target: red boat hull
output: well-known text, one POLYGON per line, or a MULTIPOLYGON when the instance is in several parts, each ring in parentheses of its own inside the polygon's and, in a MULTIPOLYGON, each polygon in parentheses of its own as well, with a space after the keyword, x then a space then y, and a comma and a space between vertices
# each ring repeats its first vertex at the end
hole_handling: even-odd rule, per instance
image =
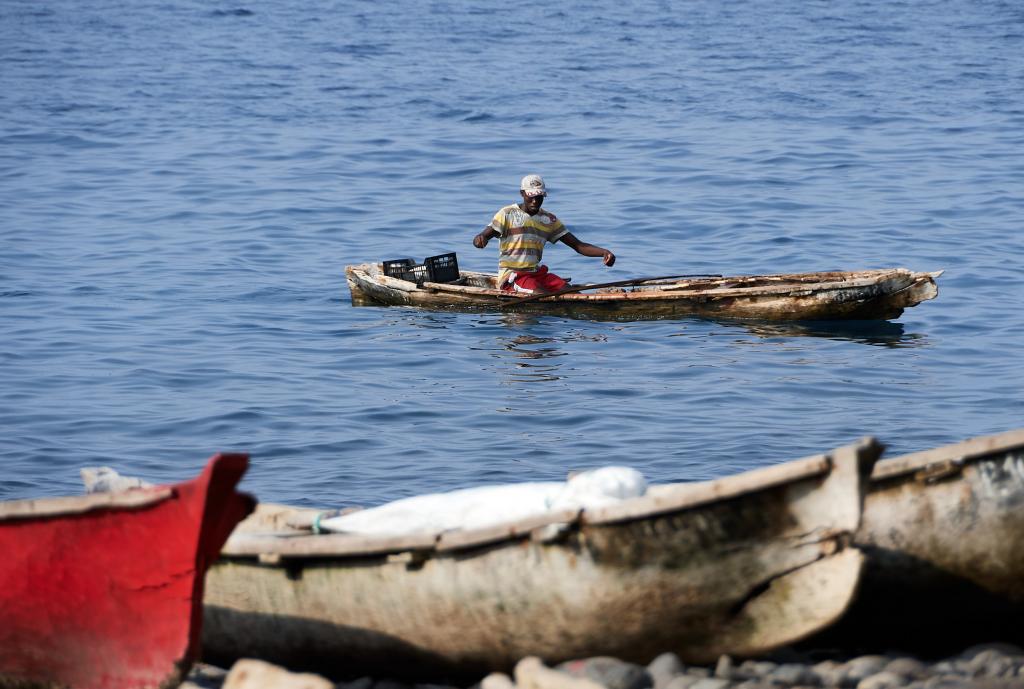
POLYGON ((212 458, 200 476, 185 483, 118 494, 0 503, 0 687, 71 687, 75 689, 145 689, 177 686, 199 655, 204 575, 235 525, 255 506, 252 498, 234 490, 249 464, 245 454, 218 454, 212 458))

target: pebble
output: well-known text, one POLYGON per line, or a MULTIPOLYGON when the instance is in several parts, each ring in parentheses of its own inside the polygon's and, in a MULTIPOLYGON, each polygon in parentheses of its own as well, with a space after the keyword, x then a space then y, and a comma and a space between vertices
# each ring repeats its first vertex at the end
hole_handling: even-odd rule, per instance
MULTIPOLYGON (((574 663, 573 673, 547 667, 539 658, 529 657, 522 660, 517 664, 514 673, 517 689, 606 689, 605 685, 596 679, 607 666, 614 665, 611 661, 622 662, 606 657, 580 660, 574 663)), ((617 680, 616 669, 612 670, 611 676, 617 680)))
POLYGON ((982 644, 969 647, 959 654, 959 658, 966 660, 972 660, 981 654, 990 653, 998 656, 1019 657, 1024 656, 1024 649, 1009 643, 996 643, 982 644))
POLYGON ((515 685, 511 677, 503 673, 491 673, 482 680, 480 684, 481 689, 514 689, 515 685))
POLYGON ((821 682, 819 675, 805 665, 794 663, 784 663, 776 667, 768 674, 768 678, 774 683, 786 686, 820 686, 821 682))
POLYGON ((558 665, 556 669, 573 677, 584 678, 597 682, 607 689, 651 689, 653 682, 651 675, 645 667, 626 662, 612 657, 595 657, 587 659, 572 661, 558 665))
POLYGON ((738 667, 738 673, 744 677, 759 677, 768 675, 777 668, 777 664, 770 661, 746 660, 738 667))
POLYGON ((856 686, 856 689, 895 689, 898 687, 902 687, 907 683, 905 678, 901 675, 885 670, 874 674, 869 676, 859 681, 856 686))
POLYGON ((223 689, 335 689, 333 683, 317 675, 305 673, 292 673, 280 667, 258 660, 247 659, 236 662, 224 680, 223 689))
POLYGON ((718 678, 710 677, 708 678, 698 678, 696 682, 691 685, 690 689, 727 689, 733 685, 729 680, 718 678))
POLYGON ((688 674, 683 674, 673 678, 668 684, 666 689, 692 689, 693 685, 702 680, 703 678, 698 677, 688 674))
POLYGON ((967 666, 971 674, 976 677, 1011 677, 1015 674, 1017 667, 1012 658, 1006 657, 993 650, 986 650, 979 653, 967 662, 967 666))
POLYGON ((927 666, 918 659, 906 657, 900 657, 892 660, 885 666, 885 671, 896 674, 908 679, 916 679, 922 676, 926 673, 927 666))
POLYGON ((869 655, 857 657, 845 663, 844 680, 855 687, 860 681, 880 672, 881 672, 892 659, 879 655, 869 655))
POLYGON ((810 668, 819 678, 822 685, 828 687, 836 687, 841 686, 844 674, 844 668, 843 664, 834 660, 824 660, 815 664, 810 668))
POLYGON ((227 675, 227 671, 221 668, 203 663, 197 663, 192 669, 185 682, 181 685, 181 689, 220 689, 222 686, 227 675))

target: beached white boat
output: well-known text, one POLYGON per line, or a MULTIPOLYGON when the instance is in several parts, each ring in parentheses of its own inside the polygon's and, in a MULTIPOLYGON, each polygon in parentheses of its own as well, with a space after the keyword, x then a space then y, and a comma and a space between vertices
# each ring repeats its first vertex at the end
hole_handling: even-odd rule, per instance
POLYGON ((380 262, 346 266, 346 276, 354 305, 404 305, 436 309, 501 310, 530 311, 591 318, 630 319, 653 319, 686 316, 774 321, 891 319, 899 317, 904 309, 938 296, 935 280, 942 272, 915 272, 904 268, 722 277, 687 277, 638 279, 572 287, 569 293, 556 293, 542 298, 496 289, 497 275, 455 269, 444 283, 430 280, 428 275, 412 272, 399 273, 405 277, 389 276, 380 262))
POLYGON ((855 592, 862 566, 862 554, 847 544, 859 525, 867 474, 881 450, 875 441, 869 439, 835 451, 708 482, 651 486, 645 495, 598 509, 568 510, 475 530, 428 531, 400 536, 318 535, 281 526, 281 518, 302 516, 299 511, 266 507, 234 533, 207 578, 203 652, 216 663, 253 656, 338 677, 361 673, 469 676, 510 668, 524 656, 534 655, 550 661, 606 654, 643 662, 669 649, 689 661, 707 662, 722 654, 753 655, 805 637, 840 618, 855 592))
POLYGON ((1024 428, 881 461, 875 466, 865 504, 864 517, 853 541, 868 557, 861 593, 846 619, 832 633, 832 637, 940 653, 968 644, 996 640, 1024 643, 1024 499, 1024 428))

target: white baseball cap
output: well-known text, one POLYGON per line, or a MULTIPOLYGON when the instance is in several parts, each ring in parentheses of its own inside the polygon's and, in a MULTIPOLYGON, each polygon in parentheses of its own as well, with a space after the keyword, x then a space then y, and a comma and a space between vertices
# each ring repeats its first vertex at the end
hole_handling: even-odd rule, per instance
POLYGON ((546 188, 544 181, 540 175, 535 174, 531 174, 522 178, 521 183, 521 190, 528 196, 547 195, 546 188))

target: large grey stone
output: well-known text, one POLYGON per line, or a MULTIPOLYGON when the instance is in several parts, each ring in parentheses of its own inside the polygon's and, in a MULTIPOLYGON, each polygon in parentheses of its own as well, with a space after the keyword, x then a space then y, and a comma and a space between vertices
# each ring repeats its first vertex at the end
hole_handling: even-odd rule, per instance
POLYGON ((647 670, 652 679, 654 689, 665 689, 674 678, 685 673, 686 667, 675 653, 668 652, 658 656, 648 664, 647 670))
POLYGON ((898 657, 890 661, 885 667, 885 671, 898 674, 909 679, 913 679, 925 676, 928 671, 927 665, 921 661, 910 657, 898 657))

